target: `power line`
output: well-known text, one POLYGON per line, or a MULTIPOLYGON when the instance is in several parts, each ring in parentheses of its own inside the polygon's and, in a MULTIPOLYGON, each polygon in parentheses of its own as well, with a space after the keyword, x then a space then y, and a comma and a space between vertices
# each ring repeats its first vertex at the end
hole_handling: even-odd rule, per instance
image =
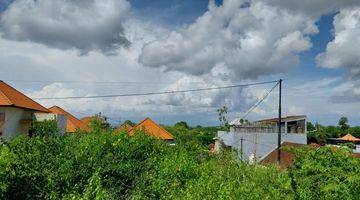
POLYGON ((257 85, 268 84, 278 82, 276 81, 269 81, 265 82, 261 82, 245 84, 240 84, 225 86, 214 87, 204 88, 195 89, 183 90, 177 90, 158 92, 138 93, 119 94, 109 95, 104 95, 84 96, 80 96, 60 97, 51 97, 39 98, 35 98, 33 99, 42 100, 54 100, 75 99, 88 99, 103 98, 124 97, 144 96, 155 95, 170 94, 181 93, 194 92, 205 91, 214 90, 227 89, 241 87, 247 87, 257 85))
POLYGON ((247 111, 241 119, 245 119, 250 113, 251 112, 263 102, 270 94, 279 84, 279 83, 280 82, 276 81, 277 83, 257 102, 247 111))

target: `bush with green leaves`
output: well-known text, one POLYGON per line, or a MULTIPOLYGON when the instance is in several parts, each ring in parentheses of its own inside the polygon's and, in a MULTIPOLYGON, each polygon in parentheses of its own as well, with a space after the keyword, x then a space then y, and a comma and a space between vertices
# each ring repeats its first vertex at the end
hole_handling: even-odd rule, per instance
MULTIPOLYGON (((355 199, 360 192, 359 187, 359 159, 353 158, 347 150, 334 150, 330 148, 322 148, 318 150, 298 149, 294 152, 297 156, 294 167, 290 169, 281 170, 274 166, 248 165, 236 159, 233 152, 225 150, 220 154, 213 154, 208 151, 208 146, 196 139, 185 139, 177 138, 176 146, 170 146, 160 140, 152 138, 140 132, 131 137, 124 133, 117 134, 105 131, 100 133, 83 133, 69 134, 63 137, 57 136, 38 136, 31 138, 22 136, 0 144, 0 199, 160 199, 332 199, 355 199)), ((192 134, 188 131, 181 130, 183 134, 192 134)))
POLYGON ((29 130, 29 134, 31 137, 36 136, 53 136, 59 134, 59 131, 57 126, 57 122, 54 120, 46 120, 44 121, 33 121, 30 126, 29 130))
POLYGON ((83 197, 93 188, 98 188, 100 194, 116 197, 124 198, 130 195, 137 175, 142 173, 146 169, 146 165, 147 158, 162 151, 162 142, 139 134, 130 138, 125 135, 99 134, 72 134, 65 137, 37 137, 31 138, 23 137, 19 137, 2 145, 0 149, 0 199, 59 199, 67 197, 83 197))
POLYGON ((289 174, 292 179, 293 188, 298 199, 359 199, 360 189, 360 185, 358 184, 360 181, 360 159, 353 156, 353 155, 348 148, 338 148, 328 146, 317 149, 309 148, 300 148, 291 150, 296 154, 295 162, 293 168, 290 169, 289 174))

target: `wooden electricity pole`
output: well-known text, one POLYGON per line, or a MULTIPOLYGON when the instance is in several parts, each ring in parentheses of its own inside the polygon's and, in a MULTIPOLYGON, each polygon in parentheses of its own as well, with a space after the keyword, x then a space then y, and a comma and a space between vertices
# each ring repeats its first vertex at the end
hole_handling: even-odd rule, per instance
POLYGON ((281 116, 282 118, 281 113, 281 103, 282 93, 281 95, 282 91, 282 79, 280 79, 279 82, 279 103, 278 120, 278 139, 277 156, 277 160, 280 165, 281 149, 280 151, 281 145, 281 119, 282 121, 281 116))

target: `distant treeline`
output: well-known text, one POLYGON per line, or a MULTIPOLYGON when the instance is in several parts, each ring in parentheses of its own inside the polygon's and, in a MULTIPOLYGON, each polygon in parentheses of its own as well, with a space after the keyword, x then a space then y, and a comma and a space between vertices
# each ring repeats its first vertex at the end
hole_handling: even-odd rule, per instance
POLYGON ((356 126, 352 127, 348 124, 348 120, 347 117, 340 117, 339 121, 337 126, 324 126, 317 123, 313 124, 310 122, 307 123, 307 127, 308 135, 307 133, 308 138, 308 142, 325 143, 327 138, 338 138, 343 136, 347 134, 350 134, 356 137, 360 138, 360 126, 356 126))

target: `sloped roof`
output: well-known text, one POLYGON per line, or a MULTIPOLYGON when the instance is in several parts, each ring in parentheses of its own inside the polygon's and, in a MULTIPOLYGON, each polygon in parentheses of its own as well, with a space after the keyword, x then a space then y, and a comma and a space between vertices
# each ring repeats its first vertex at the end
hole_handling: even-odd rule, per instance
POLYGON ((132 128, 129 132, 129 135, 132 136, 137 131, 144 131, 145 133, 145 134, 159 138, 166 140, 173 140, 174 138, 171 133, 170 133, 164 129, 164 128, 157 124, 152 120, 149 118, 147 118, 145 119, 137 125, 132 128))
POLYGON ((67 125, 66 132, 75 132, 77 129, 86 130, 87 128, 85 124, 74 116, 63 109, 57 106, 52 106, 54 107, 49 108, 50 111, 55 114, 62 114, 66 116, 67 118, 67 125))
POLYGON ((360 141, 360 139, 353 136, 350 134, 348 134, 344 136, 339 139, 346 141, 351 141, 355 142, 360 141))
POLYGON ((118 127, 115 131, 118 132, 129 132, 133 127, 131 125, 127 124, 122 124, 122 125, 118 127))
POLYGON ((85 117, 80 120, 84 125, 88 127, 89 124, 93 117, 94 116, 87 116, 89 117, 85 117))
POLYGON ((0 80, 0 106, 8 106, 22 108, 28 109, 41 112, 46 112, 48 114, 49 110, 17 90, 12 87, 4 82, 0 80))
MULTIPOLYGON (((280 161, 279 166, 282 168, 286 168, 292 166, 295 156, 291 153, 284 150, 281 150, 280 153, 280 161)), ((260 161, 261 164, 266 165, 273 164, 277 164, 277 148, 276 148, 272 151, 260 161)), ((302 144, 292 143, 288 142, 285 142, 281 144, 281 147, 298 147, 305 146, 302 144)))

